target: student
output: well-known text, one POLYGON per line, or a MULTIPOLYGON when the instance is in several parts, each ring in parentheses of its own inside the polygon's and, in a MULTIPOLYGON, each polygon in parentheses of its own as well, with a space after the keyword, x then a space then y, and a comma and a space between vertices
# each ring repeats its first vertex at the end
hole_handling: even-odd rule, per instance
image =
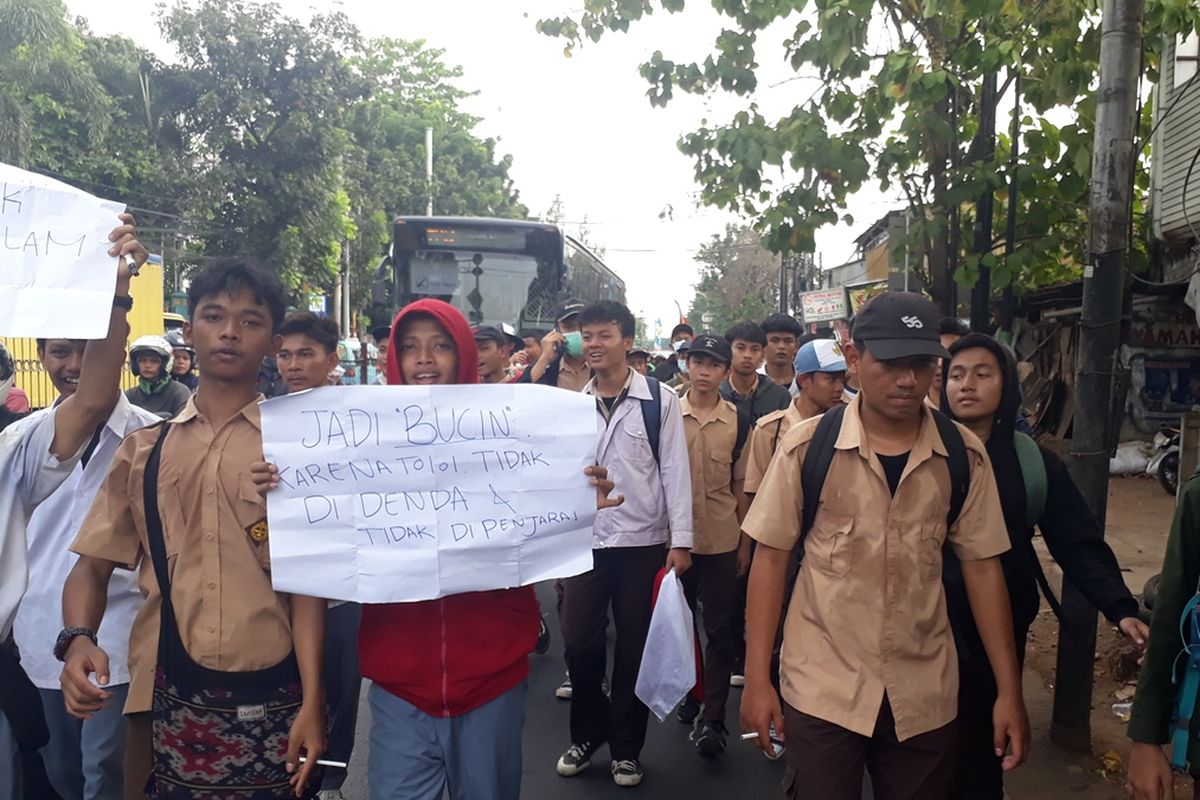
MULTIPOLYGON (((1187 672, 1192 669, 1183 655, 1185 645, 1196 646, 1191 636, 1185 641, 1181 636, 1181 617, 1200 587, 1200 472, 1191 476, 1181 487, 1164 555, 1150 629, 1149 641, 1140 673, 1126 735, 1133 741, 1126 787, 1134 800, 1172 800, 1176 797, 1172 765, 1163 749, 1175 734, 1175 718, 1187 672)), ((1181 709, 1180 717, 1191 718, 1181 754, 1185 769, 1191 774, 1193 799, 1200 798, 1200 744, 1195 723, 1197 710, 1195 705, 1181 709)))
MULTIPOLYGON (((682 578, 688 603, 694 610, 698 602, 703 608, 703 621, 707 638, 703 675, 703 711, 690 738, 701 758, 712 759, 724 754, 728 733, 724 720, 737 648, 731 619, 737 604, 737 565, 740 523, 747 507, 742 490, 746 464, 743 450, 751 421, 720 396, 719 387, 727 376, 732 356, 728 342, 707 332, 694 339, 688 351, 689 389, 679 398, 692 476, 692 495, 695 523, 692 566, 682 578)), ((680 721, 695 721, 700 710, 698 701, 689 694, 679 712, 680 721)))
POLYGON ((653 377, 663 383, 669 383, 680 378, 680 374, 685 375, 682 380, 686 380, 686 355, 682 352, 685 344, 690 342, 695 336, 693 328, 686 323, 679 323, 672 329, 669 340, 671 353, 675 354, 663 362, 653 373, 653 377))
POLYGON ((794 363, 804 331, 800 323, 793 317, 787 314, 779 313, 768 316, 760 325, 766 337, 765 362, 761 371, 775 383, 786 388, 794 399, 800 391, 796 378, 794 363))
POLYGON ((832 340, 813 340, 802 345, 797 353, 794 364, 797 383, 801 390, 785 410, 772 412, 759 419, 750 440, 745 486, 747 495, 754 495, 783 436, 796 424, 822 414, 829 409, 843 403, 846 369, 845 359, 840 347, 832 340))
MULTIPOLYGON (((1013 430, 1021 402, 1015 361, 1005 346, 982 334, 969 334, 950 345, 942 407, 950 417, 966 425, 985 444, 996 480, 1011 548, 1001 559, 1009 594, 1018 660, 1023 663, 1027 635, 1039 609, 1038 577, 1044 578, 1032 541, 1034 523, 1065 577, 1136 645, 1144 649, 1149 630, 1137 617, 1137 603, 1125 585, 1117 560, 1060 458, 1030 441, 1019 442, 1013 430), (1030 512, 1030 493, 1041 495, 1041 507, 1030 512), (1037 465, 1024 460, 1032 455, 1037 465), (1040 473, 1040 487, 1033 485, 1040 473), (1022 448, 1030 448, 1023 459, 1022 448)), ((961 676, 959 695, 959 746, 951 797, 973 800, 1002 800, 1004 793, 1001 763, 992 750, 991 711, 997 690, 973 620, 959 563, 950 553, 943 561, 947 608, 955 634, 961 676)))
MULTIPOLYGON (((127 663, 129 633, 142 599, 134 572, 122 570, 112 576, 107 588, 107 618, 98 635, 110 657, 109 685, 114 701, 85 722, 68 715, 59 681, 61 666, 52 654, 62 621, 62 586, 76 558, 68 551, 125 435, 161 420, 158 416, 132 405, 118 390, 112 414, 93 432, 82 458, 63 485, 34 511, 27 528, 30 585, 18 611, 13 632, 24 670, 38 690, 50 737, 40 753, 51 783, 62 798, 119 799, 122 795, 126 724, 121 708, 128 693, 129 673, 127 663)), ((55 406, 76 394, 87 342, 64 339, 37 339, 37 355, 58 395, 55 406)), ((50 409, 35 413, 35 418, 52 413, 50 409)))
MULTIPOLYGON (((952 317, 943 317, 939 322, 939 339, 943 347, 949 349, 954 343, 969 333, 967 326, 959 319, 952 317)), ((928 398, 933 407, 944 411, 947 409, 942 404, 943 375, 944 371, 943 363, 939 362, 938 368, 935 372, 934 379, 928 398)))
POLYGON ((279 797, 302 794, 325 744, 324 698, 321 678, 325 607, 323 599, 276 593, 272 587, 266 509, 247 468, 263 459, 256 379, 262 362, 280 346, 276 331, 284 316, 284 292, 276 276, 240 258, 218 259, 194 277, 188 289, 187 338, 193 343, 204 379, 182 413, 165 424, 133 433, 119 446, 109 474, 71 549, 80 555, 63 589, 63 623, 57 654, 65 659, 61 680, 68 711, 85 721, 112 701, 110 659, 94 638, 105 615, 106 588, 115 569, 140 565, 140 584, 145 600, 133 624, 130 640, 130 686, 124 712, 130 717, 125 769, 125 797, 136 798, 187 782, 197 795, 221 794, 223 787, 252 783, 279 797), (228 683, 241 685, 237 706, 264 710, 244 720, 238 710, 181 715, 175 710, 190 702, 211 706, 207 692, 230 691, 228 683), (143 501, 154 481, 161 529, 150 538, 155 509, 143 501), (197 738, 228 753, 215 764, 198 751, 197 738), (233 725, 235 736, 201 732, 233 725), (161 455, 158 470, 146 470, 151 455, 161 455), (170 585, 166 599, 159 586, 170 585))
POLYGON ((140 337, 130 346, 130 370, 138 379, 138 385, 126 391, 125 396, 129 402, 164 419, 171 419, 181 412, 191 395, 191 391, 182 384, 173 380, 172 371, 173 359, 171 347, 162 336, 149 335, 140 337))
MULTIPOLYGON (((447 790, 451 800, 516 800, 520 795, 521 745, 528 657, 536 636, 537 602, 531 586, 512 589, 466 593, 423 602, 370 605, 363 609, 359 646, 363 675, 372 680, 369 697, 373 715, 368 769, 371 797, 392 800, 439 800, 447 790), (444 657, 429 659, 428 643, 444 657), (413 648, 414 640, 426 645, 413 648)), ((459 311, 441 300, 426 299, 402 308, 393 324, 388 380, 391 385, 478 384, 478 358, 470 329, 459 311)), ((603 467, 586 469, 597 489, 597 509, 621 505, 623 497, 607 498, 614 486, 603 467)), ((273 465, 257 464, 254 468, 270 474, 265 478, 267 489, 278 486, 278 472, 273 465)))
POLYGON ((198 385, 198 378, 194 372, 195 351, 187 342, 180 330, 171 330, 166 332, 164 337, 172 349, 173 364, 172 369, 172 378, 186 387, 189 391, 194 392, 198 385))
POLYGON ((28 753, 45 743, 45 729, 40 697, 20 667, 15 649, 1 644, 9 640, 15 615, 27 586, 27 524, 34 509, 70 478, 95 430, 107 420, 116 404, 128 330, 127 313, 133 304, 128 292, 133 270, 128 264, 144 264, 149 254, 135 238, 132 216, 121 214, 121 224, 110 233, 110 256, 119 257, 112 310, 106 339, 87 342, 75 393, 41 416, 20 420, 0 432, 0 543, 0 711, 0 783, 0 799, 22 798, 38 788, 22 784, 22 770, 16 768, 18 747, 28 753))
MULTIPOLYGON (((353 750, 362 677, 359 664, 357 642, 362 606, 353 602, 328 601, 325 616, 325 635, 323 659, 323 675, 329 722, 326 756, 328 760, 349 764, 353 750)), ((307 311, 289 313, 280 328, 281 343, 276 356, 278 367, 290 394, 329 385, 328 377, 338 366, 339 328, 333 320, 307 311)), ((328 767, 323 774, 317 800, 343 800, 341 789, 347 776, 346 768, 328 767)))
POLYGON ((649 374, 648 362, 649 358, 649 353, 642 349, 633 349, 627 355, 627 364, 635 371, 644 376, 649 374))
POLYGON ((582 340, 579 325, 579 316, 586 306, 578 300, 568 299, 559 309, 556 315, 556 329, 545 336, 541 343, 541 355, 520 377, 517 382, 529 382, 558 387, 572 391, 581 391, 591 378, 591 371, 583 355, 582 340))
POLYGON ((489 384, 511 382, 507 371, 511 361, 513 342, 505 332, 493 326, 481 326, 474 330, 474 338, 478 353, 479 382, 489 384))
POLYGON ((377 352, 376 367, 376 376, 373 382, 374 385, 387 385, 387 367, 390 344, 390 325, 375 326, 370 332, 375 344, 377 352))
POLYGON ((791 402, 791 396, 786 388, 775 383, 765 374, 758 371, 763 362, 763 354, 768 339, 760 326, 752 322, 744 322, 735 325, 726 332, 726 339, 730 343, 733 359, 729 376, 722 384, 720 391, 723 398, 733 403, 741 413, 748 414, 754 423, 767 413, 786 409, 791 402))
POLYGON ((612 779, 619 786, 637 786, 644 776, 639 757, 645 740, 648 708, 633 694, 650 621, 654 580, 664 563, 682 576, 689 568, 693 534, 692 481, 678 397, 633 371, 625 362, 634 334, 634 318, 625 306, 609 300, 590 305, 579 316, 587 362, 596 374, 583 390, 596 398, 598 425, 597 459, 627 499, 623 506, 598 513, 593 530, 593 570, 565 580, 561 615, 569 672, 573 685, 570 713, 571 745, 557 761, 558 774, 572 777, 588 768, 595 753, 606 742, 610 746, 612 779), (602 689, 607 657, 606 627, 610 607, 617 634, 609 698, 602 689), (659 417, 656 454, 646 420, 645 401, 651 401, 659 417))
POLYGON ((924 402, 938 357, 948 357, 938 341, 935 306, 917 294, 890 292, 874 297, 858 314, 846 364, 859 374, 861 389, 855 401, 837 413, 801 422, 784 436, 742 528, 757 541, 748 594, 746 687, 741 706, 742 728, 759 733, 758 744, 771 750, 770 726, 785 733, 789 766, 787 797, 860 798, 864 768, 869 770, 879 800, 945 798, 949 793, 957 735, 958 671, 943 597, 941 559, 943 541, 948 541, 959 557, 976 622, 999 689, 993 712, 995 747, 1013 749, 1001 762, 1006 770, 1025 761, 1029 737, 1004 574, 998 556, 1009 548, 994 479, 983 445, 966 428, 935 418, 924 402), (780 673, 786 712, 771 682, 770 666, 788 566, 806 518, 801 466, 816 440, 830 459, 819 497, 808 498, 813 520, 785 623, 780 673), (954 465, 961 456, 969 480, 965 487, 956 482, 954 465), (956 511, 955 484, 966 493, 956 511))

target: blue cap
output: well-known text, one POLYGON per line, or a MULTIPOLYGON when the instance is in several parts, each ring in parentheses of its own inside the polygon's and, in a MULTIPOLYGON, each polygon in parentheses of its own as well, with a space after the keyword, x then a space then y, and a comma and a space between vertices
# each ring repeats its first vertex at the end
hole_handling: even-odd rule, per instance
POLYGON ((797 374, 807 374, 815 372, 845 372, 847 368, 841 348, 835 340, 829 339, 820 339, 805 343, 798 351, 794 363, 797 374))

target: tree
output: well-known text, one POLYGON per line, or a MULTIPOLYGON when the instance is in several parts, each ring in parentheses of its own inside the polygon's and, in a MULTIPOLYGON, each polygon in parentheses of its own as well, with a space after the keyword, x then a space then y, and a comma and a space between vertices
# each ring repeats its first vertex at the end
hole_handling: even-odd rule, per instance
MULTIPOLYGON (((870 181, 905 196, 918 221, 910 227, 910 242, 926 254, 934 294, 945 295, 952 212, 961 210, 964 231, 973 224, 973 199, 994 191, 1002 203, 1008 177, 1014 169, 1019 183, 1017 249, 1006 259, 997 253, 1003 210, 996 214, 993 252, 965 259, 957 277, 961 283, 972 284, 980 262, 994 267, 994 285, 1041 283, 1071 273, 1085 258, 1083 217, 1090 166, 1094 101, 1090 89, 1098 55, 1099 12, 1088 0, 816 0, 810 9, 806 0, 714 0, 713 6, 730 21, 704 61, 678 63, 657 51, 641 67, 652 105, 666 105, 677 90, 690 93, 725 92, 748 98, 744 108, 723 124, 706 124, 680 138, 680 149, 693 158, 703 202, 750 217, 772 251, 812 251, 816 229, 840 220, 848 198, 870 181), (785 19, 792 33, 781 45, 793 71, 819 79, 816 91, 780 119, 768 120, 754 101, 761 33, 785 19), (1020 155, 1010 163, 1011 141, 1002 134, 994 156, 984 157, 977 136, 983 78, 996 71, 1005 74, 997 99, 1020 82, 1020 155), (1072 118, 1058 126, 1046 114, 1054 108, 1072 118)), ((537 26, 543 33, 567 38, 572 46, 620 30, 657 10, 683 12, 684 0, 596 0, 580 16, 543 20, 537 26)), ((1149 0, 1145 61, 1153 78, 1162 36, 1195 29, 1200 9, 1181 0, 1149 0)))
POLYGON ((695 294, 687 316, 694 325, 700 325, 705 314, 712 315, 712 323, 704 327, 722 333, 735 323, 748 320, 761 321, 778 307, 779 258, 764 247, 760 235, 749 227, 729 225, 723 235, 714 235, 711 240, 700 248, 695 260, 701 265, 695 294))

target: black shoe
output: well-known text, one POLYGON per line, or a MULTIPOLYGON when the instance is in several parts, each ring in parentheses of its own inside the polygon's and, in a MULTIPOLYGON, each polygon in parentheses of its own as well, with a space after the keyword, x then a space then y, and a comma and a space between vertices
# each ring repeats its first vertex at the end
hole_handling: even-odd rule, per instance
POLYGON ((724 724, 720 722, 702 722, 692 733, 691 738, 698 753, 703 759, 716 759, 725 753, 728 732, 724 724))
POLYGON ((550 631, 543 618, 539 617, 539 630, 537 639, 534 650, 535 654, 542 655, 548 652, 551 641, 551 636, 550 631))
POLYGON ((698 717, 701 710, 701 703, 689 694, 684 700, 677 712, 677 718, 680 723, 692 725, 698 717))
POLYGON ((557 762, 556 769, 560 776, 569 777, 579 774, 590 766, 591 760, 599 745, 588 742, 582 743, 573 743, 557 762))

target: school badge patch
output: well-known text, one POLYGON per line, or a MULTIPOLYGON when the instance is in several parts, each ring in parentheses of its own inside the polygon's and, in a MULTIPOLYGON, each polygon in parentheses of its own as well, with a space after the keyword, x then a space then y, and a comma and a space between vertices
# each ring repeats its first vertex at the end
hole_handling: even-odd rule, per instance
POLYGON ((264 543, 268 538, 269 530, 267 520, 265 517, 246 528, 246 531, 255 543, 264 543))

